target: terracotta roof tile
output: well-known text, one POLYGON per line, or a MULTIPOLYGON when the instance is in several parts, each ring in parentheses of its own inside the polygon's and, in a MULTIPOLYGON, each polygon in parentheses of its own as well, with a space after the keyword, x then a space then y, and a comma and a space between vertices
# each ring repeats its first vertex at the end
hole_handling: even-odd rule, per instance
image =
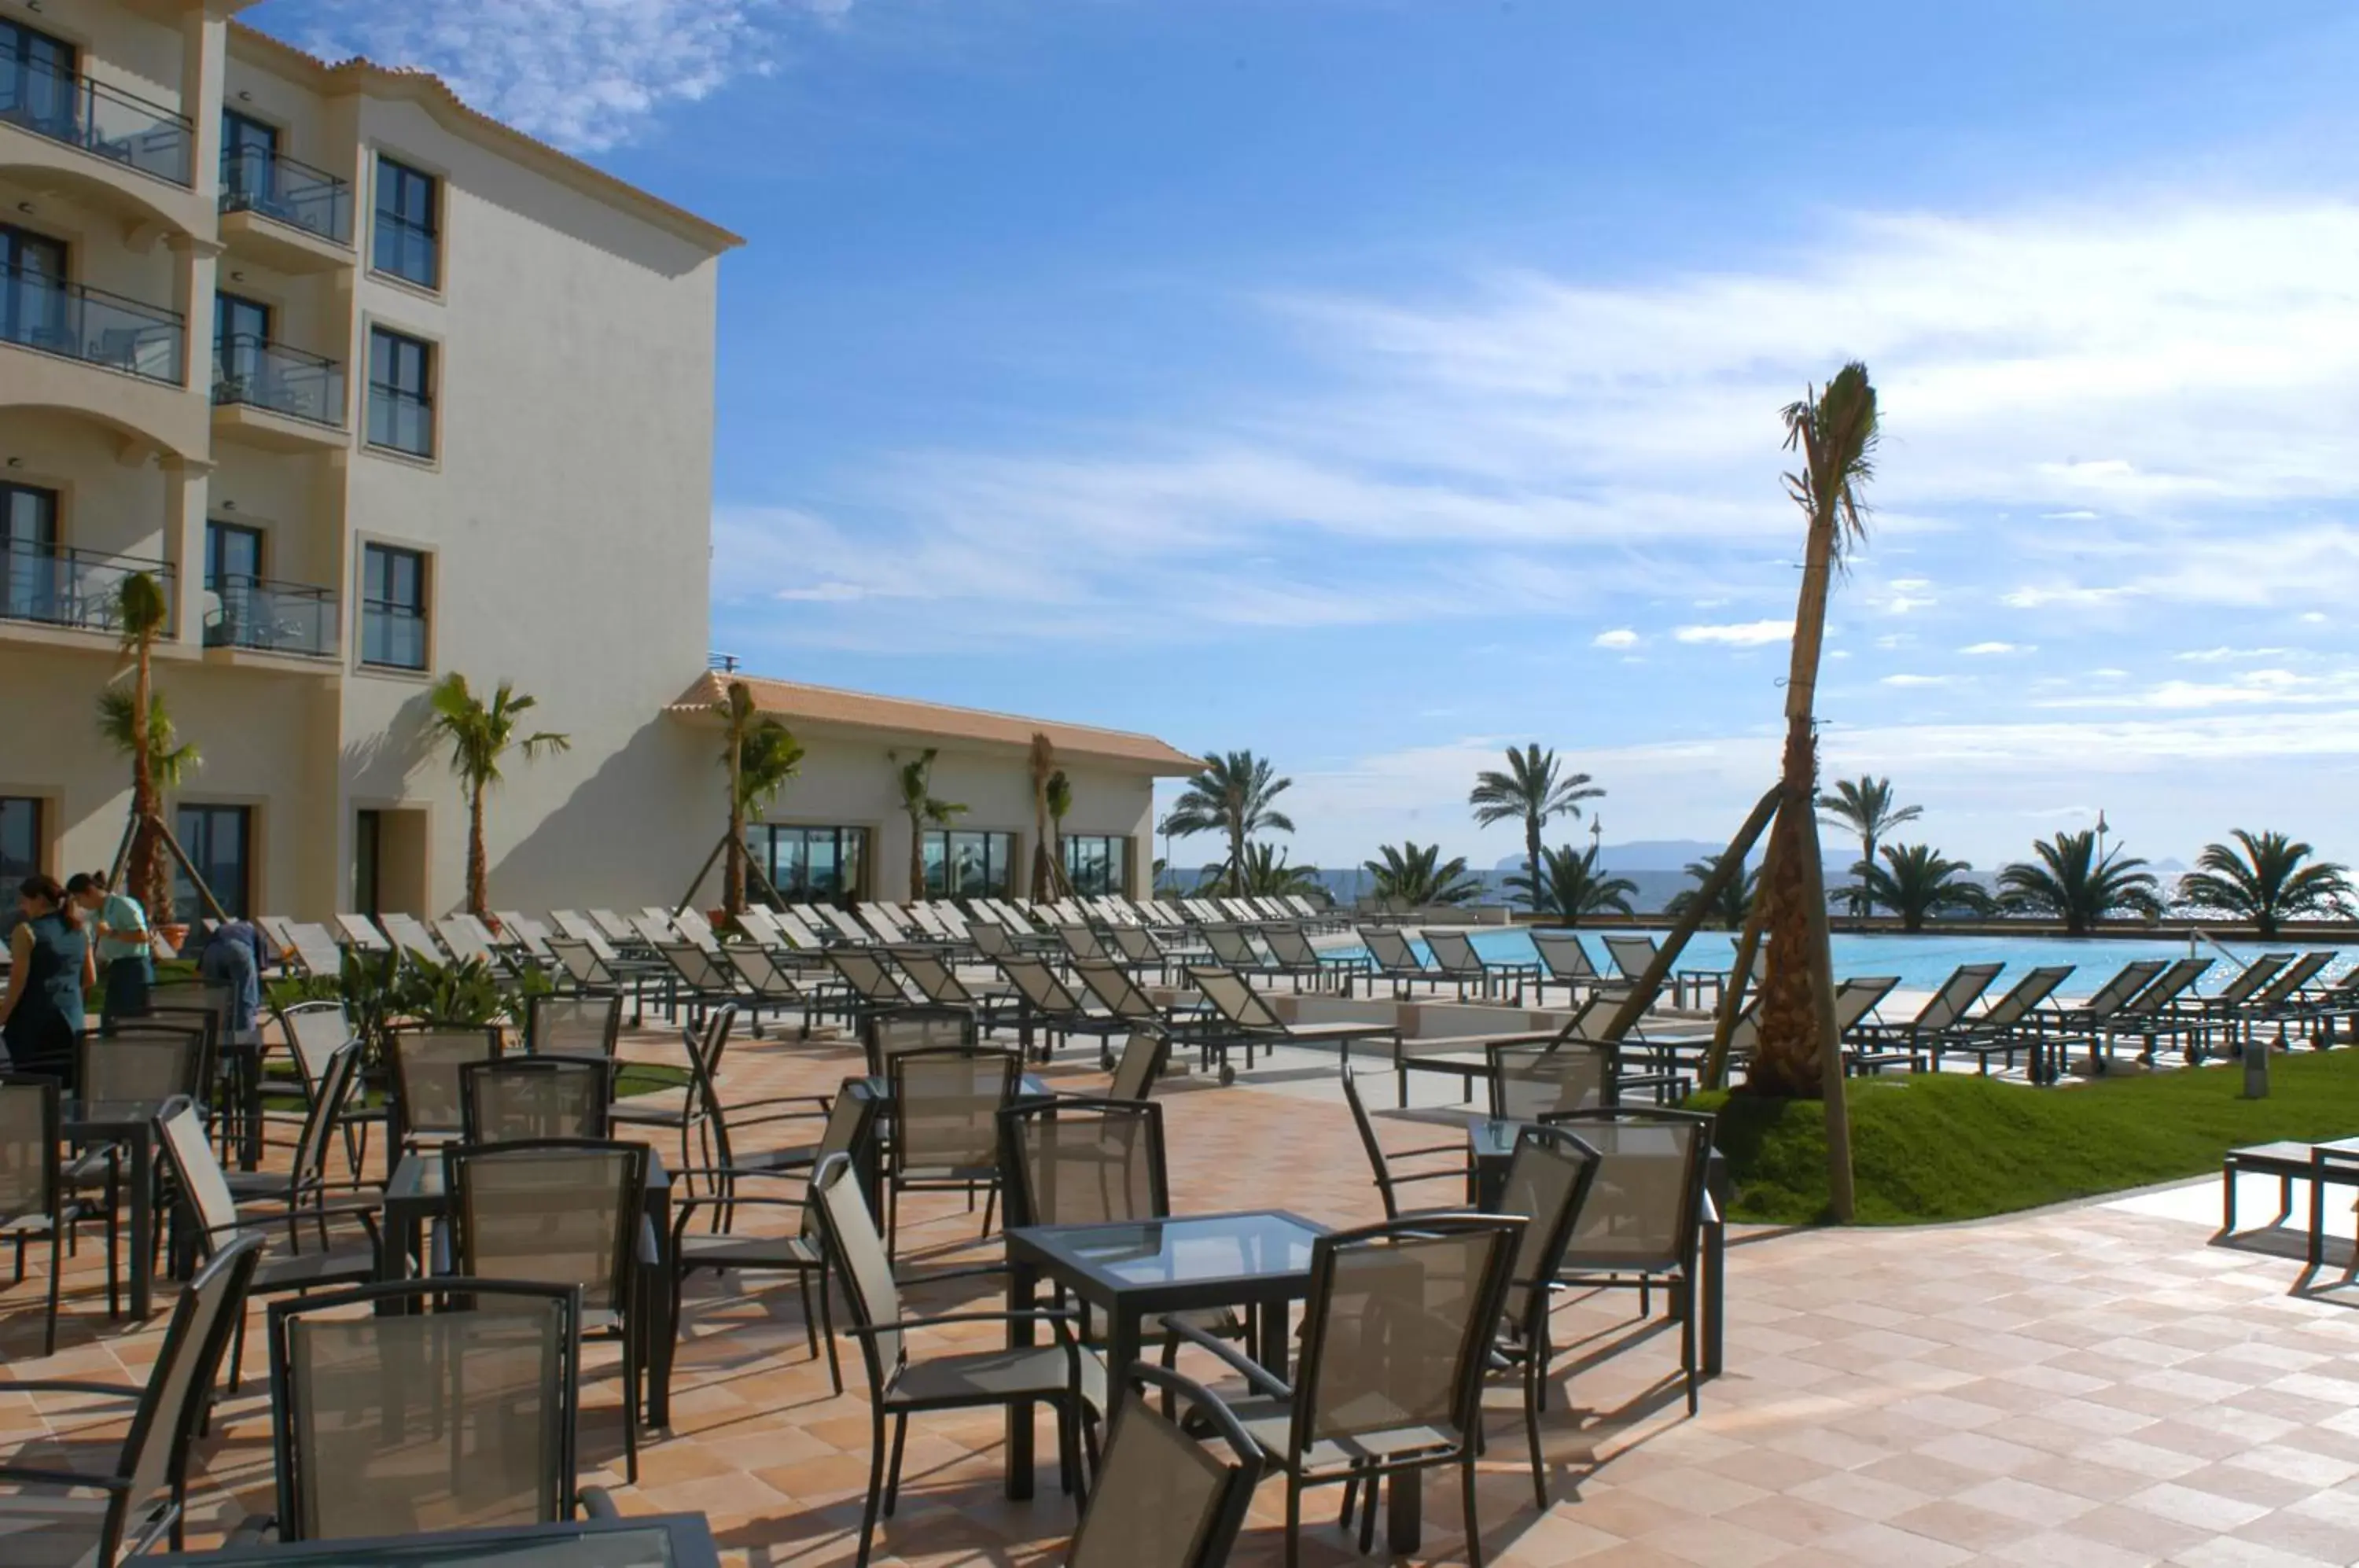
POLYGON ((749 688, 760 711, 789 724, 836 727, 1026 750, 1035 732, 1046 735, 1060 756, 1139 768, 1159 776, 1184 777, 1199 771, 1202 760, 1144 735, 749 676, 707 672, 669 706, 668 712, 686 715, 706 713, 725 698, 729 682, 741 680, 749 688))

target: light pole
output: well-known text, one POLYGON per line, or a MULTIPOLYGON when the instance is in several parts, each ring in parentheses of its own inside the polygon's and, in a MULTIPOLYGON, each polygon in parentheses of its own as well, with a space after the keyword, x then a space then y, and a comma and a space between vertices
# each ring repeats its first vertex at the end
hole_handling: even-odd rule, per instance
POLYGON ((2109 828, 2104 810, 2101 807, 2094 829, 2097 857, 2097 864, 2101 868, 2104 862, 2104 843, 2109 828))
POLYGON ((1593 868, 1602 851, 1602 815, 1593 815, 1591 833, 1593 843, 1592 863, 1593 868))

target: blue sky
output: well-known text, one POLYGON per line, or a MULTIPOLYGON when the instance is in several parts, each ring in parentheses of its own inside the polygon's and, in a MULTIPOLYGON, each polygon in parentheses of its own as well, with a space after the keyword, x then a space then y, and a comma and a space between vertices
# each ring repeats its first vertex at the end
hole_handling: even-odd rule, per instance
POLYGON ((723 273, 712 637, 764 673, 1149 731, 1188 749, 1256 747, 1294 778, 1295 859, 1342 866, 1407 835, 1489 862, 1517 845, 1466 819, 1470 777, 1506 745, 1538 739, 1597 776, 1608 839, 1724 836, 1771 775, 1800 528, 1780 489, 1779 406, 1855 354, 1875 373, 1886 418, 1873 539, 1837 593, 1821 703, 1829 774, 1890 773, 1941 846, 1989 866, 2103 810, 2134 852, 2186 857, 2232 826, 2280 827, 2358 860, 2359 206, 2350 163, 2359 17, 2345 3, 1637 7, 1431 0, 268 0, 250 19, 309 47, 440 70, 473 101, 748 236, 723 273))

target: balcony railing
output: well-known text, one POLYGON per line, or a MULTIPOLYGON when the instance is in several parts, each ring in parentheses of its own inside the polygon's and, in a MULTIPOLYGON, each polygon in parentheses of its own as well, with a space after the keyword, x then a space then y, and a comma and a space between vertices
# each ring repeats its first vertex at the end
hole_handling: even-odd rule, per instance
POLYGON ((427 667, 427 618, 421 611, 410 605, 374 599, 362 600, 361 659, 364 664, 406 670, 422 670, 427 667))
POLYGON ((240 576, 216 578, 209 587, 202 641, 207 648, 230 648, 323 658, 338 653, 340 623, 335 595, 324 588, 240 576))
POLYGON ((185 188, 193 187, 193 127, 186 117, 170 109, 84 78, 60 71, 47 62, 13 57, 0 62, 0 121, 185 188))
POLYGON ((182 385, 183 318, 178 313, 103 290, 66 282, 39 272, 12 267, 0 270, 0 341, 175 385, 182 385))
POLYGON ((0 544, 0 618, 113 634, 120 631, 119 593, 124 582, 143 572, 158 582, 168 605, 173 601, 173 569, 168 562, 61 548, 37 550, 0 544))
POLYGON ((251 335, 238 334, 216 343, 212 400, 217 405, 243 404, 340 430, 345 423, 345 386, 342 364, 251 335))
POLYGON ((251 212, 339 244, 350 244, 353 219, 352 191, 349 181, 265 147, 246 147, 223 150, 220 208, 223 212, 251 212))

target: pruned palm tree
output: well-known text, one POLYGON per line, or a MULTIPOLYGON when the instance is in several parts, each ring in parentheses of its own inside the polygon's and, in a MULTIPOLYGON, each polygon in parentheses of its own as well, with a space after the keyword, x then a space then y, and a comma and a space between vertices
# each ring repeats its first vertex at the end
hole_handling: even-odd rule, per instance
POLYGON ((1071 872, 1067 865, 1062 831, 1062 822, 1072 808, 1074 801, 1073 789, 1069 777, 1061 768, 1049 775, 1043 792, 1049 822, 1051 859, 1069 893, 1071 889, 1071 872))
POLYGON ((1992 910, 1995 901, 1979 885, 1958 878, 1972 868, 1970 862, 1949 859, 1929 844, 1885 844, 1880 851, 1882 866, 1864 861, 1853 868, 1859 883, 1838 891, 1857 905, 1886 909, 1900 919, 1904 931, 1919 932, 1929 917, 1950 913, 1984 914, 1992 910))
POLYGON ((1363 865, 1372 876, 1376 894, 1413 908, 1463 904, 1482 893, 1482 882, 1470 875, 1463 856, 1439 863, 1439 844, 1421 846, 1409 840, 1401 845, 1380 845, 1381 860, 1372 859, 1363 865))
POLYGON ((2332 918, 2348 913, 2355 893, 2344 866, 2331 861, 2304 865, 2315 853, 2312 845, 2276 832, 2252 833, 2239 828, 2231 833, 2242 849, 2222 843, 2209 844, 2198 857, 2198 870, 2181 877, 2176 889, 2180 901, 2196 909, 2220 911, 2253 924, 2263 941, 2275 939, 2282 920, 2310 916, 2332 918))
POLYGON ((1193 776, 1164 821, 1167 833, 1186 838, 1212 831, 1224 833, 1229 850, 1221 874, 1225 891, 1233 895, 1245 892, 1246 850, 1257 833, 1295 831, 1290 818, 1275 809, 1275 799, 1291 787, 1292 779, 1276 776, 1270 760, 1245 750, 1206 756, 1202 769, 1193 776))
POLYGON ((926 897, 923 848, 924 834, 929 826, 945 828, 971 809, 965 804, 940 799, 931 794, 930 775, 939 749, 929 747, 905 762, 890 752, 887 758, 897 763, 897 780, 900 806, 908 821, 910 834, 908 896, 913 899, 926 897))
MULTIPOLYGON (((1864 486, 1872 475, 1877 429, 1877 397, 1864 365, 1853 361, 1829 382, 1783 410, 1788 450, 1800 453, 1800 470, 1786 474, 1787 491, 1807 519, 1808 528, 1786 697, 1787 725, 1781 771, 1783 802, 1777 817, 1762 891, 1768 953, 1758 1012, 1758 1040, 1747 1079, 1752 1091, 1772 1096, 1819 1097, 1825 1092, 1819 999, 1832 972, 1824 935, 1824 913, 1816 891, 1819 848, 1812 807, 1818 796, 1814 697, 1833 575, 1847 555, 1865 536, 1864 486)), ((1830 1163, 1842 1159, 1847 1190, 1847 1137, 1830 1137, 1830 1163)), ((1838 1219, 1847 1205, 1838 1192, 1838 1219)))
POLYGON ((1564 773, 1556 753, 1531 743, 1521 750, 1507 748, 1507 769, 1481 771, 1468 799, 1478 825, 1488 826, 1506 822, 1519 822, 1523 826, 1526 852, 1526 889, 1539 884, 1542 871, 1542 835, 1547 823, 1559 817, 1580 818, 1582 800, 1602 798, 1604 792, 1585 772, 1564 773))
POLYGON ((1273 845, 1256 843, 1247 844, 1242 858, 1241 873, 1224 891, 1230 896, 1275 897, 1324 893, 1317 866, 1288 865, 1284 850, 1273 845))
MULTIPOLYGON (((164 711, 152 681, 152 651, 169 626, 169 603, 157 578, 146 572, 133 572, 118 584, 115 605, 123 662, 114 679, 129 672, 134 683, 122 712, 122 735, 115 743, 131 757, 133 771, 133 829, 126 876, 128 892, 143 904, 152 923, 163 923, 171 920, 171 896, 162 834, 159 779, 155 764, 158 746, 148 732, 152 720, 164 711)), ((100 710, 103 731, 111 721, 103 697, 100 710)))
POLYGON ((721 761, 727 774, 729 821, 724 884, 724 909, 732 920, 743 913, 747 902, 747 831, 750 819, 767 811, 799 770, 805 753, 785 725, 777 719, 761 715, 745 681, 731 681, 723 698, 713 706, 724 723, 725 741, 721 761))
POLYGON ((1522 892, 1536 914, 1575 927, 1582 918, 1611 912, 1627 916, 1635 912, 1630 899, 1638 889, 1631 879, 1603 876, 1599 866, 1599 846, 1580 852, 1567 845, 1543 850, 1537 882, 1521 876, 1507 877, 1506 887, 1522 892))
MULTIPOLYGON (((1857 780, 1838 780, 1832 791, 1821 793, 1818 803, 1821 822, 1848 829, 1858 837, 1861 846, 1860 862, 1871 866, 1876 865, 1878 846, 1890 831, 1921 818, 1922 808, 1917 805, 1897 806, 1890 779, 1864 775, 1857 780)), ((1854 888, 1851 895, 1851 912, 1856 917, 1865 917, 1870 909, 1864 888, 1854 888)))
MULTIPOLYGON (((1748 867, 1742 876, 1726 883, 1705 914, 1706 920, 1732 931, 1741 927, 1749 915, 1758 894, 1761 874, 1758 867, 1748 867)), ((1723 855, 1714 853, 1687 864, 1682 869, 1698 886, 1675 894, 1666 904, 1664 914, 1675 920, 1684 918, 1694 906, 1705 886, 1716 873, 1723 855)))
POLYGON ((538 706, 535 697, 515 693, 511 681, 500 681, 488 703, 473 691, 462 674, 454 671, 439 681, 431 691, 429 734, 449 745, 452 772, 459 778, 467 800, 469 821, 466 879, 468 909, 479 919, 489 913, 488 871, 484 840, 484 800, 487 790, 503 781, 503 761, 511 750, 519 751, 527 762, 544 754, 570 750, 570 736, 550 730, 519 734, 522 718, 538 706))
POLYGON ((1070 892, 1070 883, 1056 848, 1057 832, 1051 809, 1050 791, 1053 781, 1060 776, 1053 744, 1044 732, 1034 732, 1030 745, 1029 763, 1036 819, 1031 896, 1035 901, 1048 901, 1070 892))
POLYGON ((2101 920, 2118 911, 2153 918, 2163 912, 2156 877, 2145 869, 2145 860, 2123 855, 2119 848, 2099 858, 2093 830, 2058 834, 2054 839, 2034 843, 2035 861, 2010 864, 1999 872, 2000 905, 2007 910, 2043 915, 2063 921, 2068 936, 2088 935, 2101 920))

